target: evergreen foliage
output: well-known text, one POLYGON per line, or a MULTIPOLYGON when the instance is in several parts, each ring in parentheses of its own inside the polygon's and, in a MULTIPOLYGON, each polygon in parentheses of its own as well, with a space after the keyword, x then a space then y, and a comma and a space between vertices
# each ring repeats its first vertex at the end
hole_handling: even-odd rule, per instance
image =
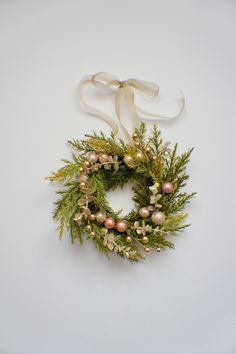
POLYGON ((134 144, 125 144, 121 139, 117 141, 113 133, 108 139, 103 132, 86 135, 86 139, 81 141, 75 139, 68 142, 74 149, 71 160, 62 160, 65 165, 46 179, 62 184, 63 188, 57 192, 58 198, 55 204, 54 217, 58 225, 59 235, 61 239, 65 232, 69 233, 73 242, 77 238, 83 243, 85 235, 93 240, 96 246, 107 255, 113 252, 132 261, 136 261, 143 257, 143 251, 159 251, 168 248, 175 248, 169 236, 178 233, 190 225, 184 223, 187 215, 183 210, 196 193, 187 193, 183 191, 189 177, 186 172, 186 167, 189 161, 192 149, 180 155, 177 154, 177 143, 171 150, 168 143, 164 143, 161 137, 161 132, 154 126, 150 137, 146 137, 146 126, 142 123, 139 128, 134 131, 134 144), (133 183, 135 208, 123 220, 119 213, 115 213, 109 205, 106 196, 107 191, 123 185, 130 181, 133 183), (107 229, 100 223, 93 219, 97 212, 102 212, 108 217, 113 217, 116 221, 125 220, 129 228, 124 232, 118 232, 115 227, 111 229, 107 229), (141 207, 147 207, 152 212, 159 210, 165 215, 165 221, 160 225, 153 225, 151 215, 144 219, 138 214, 141 207), (174 190, 170 193, 163 192, 162 185, 170 181, 174 190), (88 162, 88 155, 94 152, 99 159, 95 162, 88 162), (109 161, 102 163, 99 158, 100 154, 105 154, 109 157, 109 161), (79 182, 81 175, 89 177, 85 184, 79 182), (149 201, 156 196, 158 200, 155 205, 149 201), (143 243, 143 236, 148 236, 148 242, 143 243), (126 155, 130 157, 130 162, 124 162, 126 155), (153 191, 154 185, 157 190, 155 195, 153 191), (137 153, 141 153, 141 157, 137 153))

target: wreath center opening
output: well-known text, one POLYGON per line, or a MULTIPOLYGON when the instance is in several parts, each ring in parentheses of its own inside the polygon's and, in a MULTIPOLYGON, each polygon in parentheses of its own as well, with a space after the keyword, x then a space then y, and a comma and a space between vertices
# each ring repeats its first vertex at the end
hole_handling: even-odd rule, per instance
POLYGON ((135 205, 133 199, 134 195, 133 188, 133 184, 132 182, 128 182, 123 186, 118 186, 113 190, 109 190, 107 193, 107 200, 112 209, 116 212, 120 212, 121 210, 121 214, 120 214, 123 218, 132 211, 135 207, 135 205))

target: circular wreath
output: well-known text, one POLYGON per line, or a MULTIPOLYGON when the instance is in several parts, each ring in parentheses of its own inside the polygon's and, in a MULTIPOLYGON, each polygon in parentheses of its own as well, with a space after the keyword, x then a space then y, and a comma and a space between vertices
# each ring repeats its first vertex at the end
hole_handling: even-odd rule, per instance
POLYGON ((136 261, 144 257, 142 251, 147 252, 154 251, 158 252, 167 248, 175 248, 168 235, 175 234, 188 226, 184 222, 187 214, 182 211, 195 193, 189 194, 181 191, 187 180, 186 168, 192 149, 180 155, 176 154, 177 144, 171 149, 168 143, 163 142, 160 131, 154 126, 150 137, 145 140, 146 130, 145 124, 141 123, 140 129, 136 129, 133 135, 133 144, 125 144, 122 140, 116 141, 113 133, 108 139, 102 132, 98 134, 86 135, 86 139, 82 141, 74 140, 69 142, 75 149, 72 161, 64 160, 65 166, 47 178, 51 181, 63 182, 63 188, 58 191, 59 198, 55 203, 54 217, 58 223, 60 239, 67 229, 73 241, 78 238, 83 242, 85 234, 95 242, 96 246, 107 255, 113 252, 132 261, 136 261), (107 201, 106 192, 114 189, 118 186, 122 186, 129 181, 133 182, 135 209, 125 216, 121 216, 121 212, 115 213, 107 201))

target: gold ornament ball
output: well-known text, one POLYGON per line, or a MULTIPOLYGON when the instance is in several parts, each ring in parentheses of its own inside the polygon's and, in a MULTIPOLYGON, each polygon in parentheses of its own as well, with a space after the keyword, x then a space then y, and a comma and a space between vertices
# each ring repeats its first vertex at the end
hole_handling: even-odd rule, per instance
POLYGON ((143 236, 142 241, 145 245, 147 243, 149 242, 149 238, 147 236, 143 236))
POLYGON ((126 237, 126 242, 129 243, 133 242, 132 241, 132 238, 129 236, 126 237))
POLYGON ((84 188, 86 184, 83 182, 81 182, 80 185, 80 187, 84 188))
POLYGON ((136 157, 137 159, 142 160, 144 159, 144 155, 140 150, 138 153, 137 151, 136 157))
POLYGON ((94 214, 91 214, 89 217, 90 222, 91 221, 95 221, 96 218, 94 214))
POLYGON ((164 213, 160 211, 157 211, 153 213, 151 217, 152 222, 156 225, 160 225, 164 223, 165 221, 165 217, 164 213))
POLYGON ((80 167, 79 170, 80 172, 84 172, 84 168, 82 167, 80 167))
POLYGON ((149 217, 150 213, 150 212, 147 207, 143 207, 139 209, 139 214, 142 218, 146 218, 149 217))
POLYGON ((157 252, 160 252, 161 250, 161 248, 159 246, 157 249, 157 252))
POLYGON ((135 146, 138 147, 140 147, 140 143, 139 142, 135 142, 135 146))
POLYGON ((94 237, 95 236, 95 232, 93 231, 91 231, 90 234, 91 237, 94 237))
POLYGON ((86 225, 86 228, 85 226, 86 231, 90 232, 91 230, 91 226, 90 225, 86 225))
POLYGON ((97 222, 99 223, 103 223, 105 221, 106 217, 106 215, 101 212, 97 212, 99 213, 96 213, 95 217, 97 222))
POLYGON ((96 173, 99 169, 96 165, 93 169, 96 173))
POLYGON ((153 160, 156 161, 157 161, 157 156, 153 156, 153 160))
POLYGON ((138 136, 135 132, 132 136, 132 137, 134 140, 138 138, 138 136))
POLYGON ((131 164, 133 161, 133 157, 129 155, 125 155, 123 159, 124 163, 127 165, 131 164))
POLYGON ((85 167, 89 167, 90 166, 90 162, 89 161, 85 161, 84 163, 85 167))
POLYGON ((145 150, 146 152, 147 153, 148 153, 152 150, 148 147, 147 146, 145 150))
POLYGON ((148 252, 150 251, 149 247, 145 247, 145 252, 149 253, 148 252))

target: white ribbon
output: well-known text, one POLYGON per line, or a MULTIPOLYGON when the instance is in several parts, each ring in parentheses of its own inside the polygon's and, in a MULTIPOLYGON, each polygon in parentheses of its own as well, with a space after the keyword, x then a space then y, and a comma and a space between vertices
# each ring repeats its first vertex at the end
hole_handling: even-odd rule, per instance
POLYGON ((124 81, 120 81, 117 77, 105 72, 99 72, 95 74, 86 76, 79 82, 79 96, 81 107, 86 111, 98 117, 106 122, 111 128, 116 135, 118 132, 118 126, 114 119, 109 115, 86 102, 83 90, 86 85, 92 85, 99 89, 111 90, 115 90, 115 110, 118 121, 128 141, 131 142, 132 138, 122 122, 121 117, 122 98, 124 99, 130 111, 133 121, 134 127, 138 127, 140 123, 140 119, 139 115, 142 115, 146 118, 150 118, 155 120, 171 120, 176 118, 183 112, 185 105, 185 101, 183 93, 180 90, 181 101, 181 105, 179 110, 176 114, 169 116, 147 112, 138 106, 135 101, 135 91, 139 92, 145 95, 145 96, 153 98, 158 96, 160 91, 159 86, 153 83, 134 79, 128 79, 124 81))

